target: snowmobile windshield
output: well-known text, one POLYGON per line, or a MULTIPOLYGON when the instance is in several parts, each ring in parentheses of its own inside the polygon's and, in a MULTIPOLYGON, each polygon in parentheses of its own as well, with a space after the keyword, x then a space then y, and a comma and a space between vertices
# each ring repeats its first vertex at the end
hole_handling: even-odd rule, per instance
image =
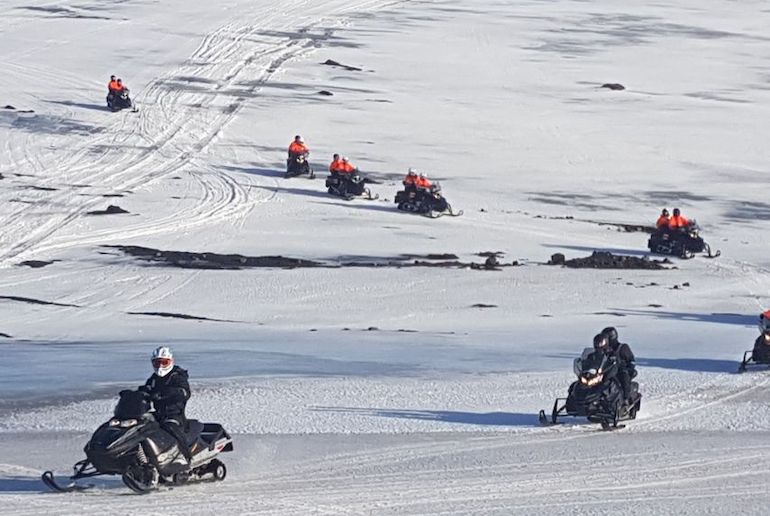
POLYGON ((607 358, 605 354, 592 348, 585 348, 580 358, 576 359, 574 363, 574 371, 577 376, 580 376, 584 373, 591 371, 596 372, 604 368, 607 361, 607 358))
POLYGON ((150 410, 150 406, 145 394, 138 391, 122 391, 120 399, 115 409, 114 414, 115 418, 120 420, 135 419, 139 419, 150 410))

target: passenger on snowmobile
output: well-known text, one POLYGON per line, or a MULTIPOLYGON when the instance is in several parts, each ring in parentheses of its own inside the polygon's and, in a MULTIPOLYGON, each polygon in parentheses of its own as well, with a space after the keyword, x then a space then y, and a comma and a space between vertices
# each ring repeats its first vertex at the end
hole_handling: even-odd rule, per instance
POLYGON ((669 226, 670 222, 670 218, 668 210, 664 208, 656 222, 656 230, 667 230, 669 226))
POLYGON ((357 172, 357 167, 350 163, 347 157, 343 156, 341 159, 341 163, 339 169, 339 174, 344 174, 351 175, 357 172))
POLYGON ((154 404, 156 418, 162 428, 171 434, 177 441, 181 451, 187 461, 191 463, 191 452, 185 438, 184 431, 187 424, 185 413, 186 404, 191 395, 187 371, 174 364, 173 355, 169 347, 161 346, 153 351, 151 360, 154 373, 139 390, 146 392, 154 404))
POLYGON ((415 185, 417 189, 423 191, 428 192, 432 191, 434 185, 428 178, 427 173, 421 172, 415 181, 415 185))
MULTIPOLYGON (((618 372, 617 377, 623 390, 624 399, 628 401, 631 394, 631 383, 633 378, 637 376, 637 371, 635 367, 635 357, 629 345, 618 341, 618 333, 615 327, 605 327, 600 334, 606 338, 608 348, 607 353, 614 357, 618 363, 618 372)), ((596 338, 594 342, 596 348, 596 338)))
POLYGON ((685 217, 681 215, 679 208, 675 208, 673 211, 673 214, 669 222, 669 229, 673 230, 685 231, 690 225, 690 221, 685 217))

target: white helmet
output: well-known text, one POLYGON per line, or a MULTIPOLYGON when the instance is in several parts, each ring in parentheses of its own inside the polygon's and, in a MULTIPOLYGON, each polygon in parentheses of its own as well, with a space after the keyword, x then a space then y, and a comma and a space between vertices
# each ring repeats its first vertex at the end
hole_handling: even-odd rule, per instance
POLYGON ((173 368, 174 364, 173 355, 169 347, 162 346, 155 349, 152 354, 152 364, 156 375, 163 377, 167 375, 173 368))
POLYGON ((427 174, 423 172, 422 171, 419 175, 419 177, 426 179, 428 178, 427 174))
POLYGON ((340 159, 342 159, 342 162, 347 163, 348 161, 348 157, 346 156, 344 156, 340 159))
POLYGON ((410 167, 408 170, 408 175, 417 175, 417 170, 414 168, 410 167))

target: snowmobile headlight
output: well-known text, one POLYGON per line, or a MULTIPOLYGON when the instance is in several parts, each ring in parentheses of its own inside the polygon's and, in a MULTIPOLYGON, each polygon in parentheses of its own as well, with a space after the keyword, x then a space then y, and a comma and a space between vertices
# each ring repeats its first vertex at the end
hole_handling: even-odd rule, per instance
POLYGON ((118 419, 111 419, 109 422, 109 426, 114 427, 129 428, 137 425, 139 420, 135 419, 120 420, 118 419))
POLYGON ((764 333, 764 339, 766 344, 770 345, 770 333, 764 333))
POLYGON ((597 385, 601 383, 603 379, 603 373, 599 373, 594 376, 590 377, 582 376, 581 379, 581 383, 590 387, 597 385))

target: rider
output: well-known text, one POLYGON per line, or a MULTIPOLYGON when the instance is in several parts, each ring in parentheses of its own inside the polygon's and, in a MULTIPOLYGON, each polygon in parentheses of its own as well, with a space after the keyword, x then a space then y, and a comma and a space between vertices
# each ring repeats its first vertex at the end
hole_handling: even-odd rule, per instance
POLYGON ((668 229, 670 222, 670 218, 668 210, 664 208, 656 222, 656 229, 660 230, 664 230, 668 229))
POLYGON ((755 341, 754 346, 755 359, 759 351, 757 350, 764 350, 768 343, 767 341, 770 340, 770 310, 765 310, 759 317, 759 326, 760 334, 755 341))
POLYGON ((413 192, 416 188, 416 183, 418 179, 417 169, 409 167, 407 174, 402 183, 407 191, 412 190, 413 192))
POLYGON ((616 358, 619 366, 618 373, 618 378, 621 384, 625 399, 629 400, 631 389, 631 381, 637 374, 635 366, 635 357, 629 345, 618 341, 618 333, 615 327, 605 327, 600 334, 606 338, 609 349, 608 354, 616 358))
POLYGON ((669 222, 669 228, 673 230, 682 230, 686 228, 689 224, 689 220, 685 217, 681 215, 679 208, 675 208, 673 211, 673 214, 669 222))
POLYGON ((341 163, 339 171, 340 174, 352 174, 356 172, 356 167, 351 163, 349 161, 347 157, 344 155, 341 159, 341 163))
POLYGON ((154 373, 140 389, 149 394, 154 406, 157 420, 163 428, 175 438, 184 457, 190 464, 192 457, 191 452, 184 435, 184 431, 187 421, 185 414, 185 406, 191 395, 187 371, 174 364, 173 355, 169 347, 161 346, 153 351, 151 360, 154 373))
POLYGON ((420 173, 415 182, 415 187, 419 190, 430 191, 434 185, 432 183, 425 172, 420 173))
POLYGON ((119 86, 115 75, 111 75, 110 80, 108 84, 108 97, 110 97, 114 96, 119 89, 119 86))
POLYGON ((333 159, 329 166, 329 171, 332 176, 337 176, 341 169, 342 161, 338 153, 333 154, 333 159))
POLYGON ((296 135, 294 139, 290 144, 288 150, 288 157, 291 159, 301 156, 307 157, 309 153, 309 148, 305 144, 303 139, 300 135, 296 135))

